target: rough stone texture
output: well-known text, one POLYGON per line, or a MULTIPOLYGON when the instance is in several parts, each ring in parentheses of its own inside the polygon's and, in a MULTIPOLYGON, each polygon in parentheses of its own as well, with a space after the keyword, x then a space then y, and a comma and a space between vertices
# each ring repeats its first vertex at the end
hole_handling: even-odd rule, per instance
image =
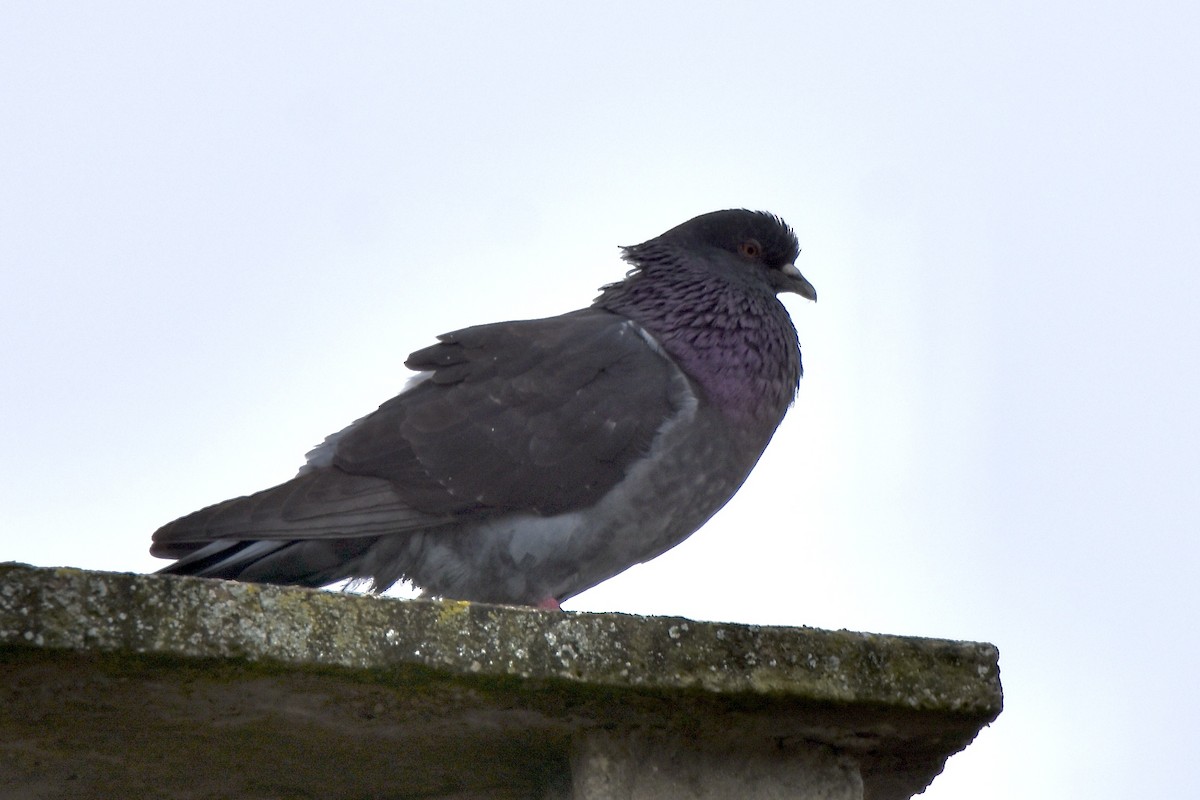
POLYGON ((806 742, 784 749, 779 743, 767 741, 734 749, 727 746, 708 747, 680 741, 675 737, 644 732, 587 731, 576 744, 573 762, 573 800, 655 800, 679 796, 697 800, 782 800, 786 798, 819 798, 823 800, 857 800, 864 795, 858 762, 851 757, 838 755, 833 749, 806 742))
POLYGON ((996 650, 992 645, 797 628, 775 628, 608 614, 561 613, 445 601, 414 601, 206 580, 0 565, 0 797, 128 796, 171 798, 611 798, 637 800, 734 796, 752 798, 907 798, 924 787, 1002 708, 996 650))

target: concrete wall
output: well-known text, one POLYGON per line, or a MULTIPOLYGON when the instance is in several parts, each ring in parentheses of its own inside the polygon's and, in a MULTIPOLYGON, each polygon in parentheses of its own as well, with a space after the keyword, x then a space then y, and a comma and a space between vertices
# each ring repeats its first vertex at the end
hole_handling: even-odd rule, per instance
POLYGON ((416 601, 195 579, 0 565, 0 797, 124 796, 175 798, 500 798, 657 800, 671 798, 906 798, 921 790, 1002 708, 996 652, 992 645, 797 628, 773 628, 606 614, 564 613, 443 601, 416 601))

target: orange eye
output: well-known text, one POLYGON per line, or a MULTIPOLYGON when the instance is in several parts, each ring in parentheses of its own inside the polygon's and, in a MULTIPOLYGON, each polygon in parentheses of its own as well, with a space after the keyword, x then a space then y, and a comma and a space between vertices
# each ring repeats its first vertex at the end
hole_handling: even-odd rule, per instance
POLYGON ((762 255, 762 248, 760 243, 755 240, 751 239, 745 241, 740 244, 739 249, 740 254, 748 258, 756 259, 762 255))

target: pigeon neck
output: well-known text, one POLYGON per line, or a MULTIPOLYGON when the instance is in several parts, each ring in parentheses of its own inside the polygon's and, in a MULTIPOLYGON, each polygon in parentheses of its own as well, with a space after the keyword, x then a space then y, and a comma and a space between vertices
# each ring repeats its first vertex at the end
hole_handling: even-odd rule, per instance
POLYGON ((630 318, 644 328, 725 414, 736 421, 761 420, 777 423, 795 395, 802 370, 797 335, 786 310, 771 291, 733 284, 712 275, 647 275, 640 271, 621 283, 608 286, 595 305, 630 318))

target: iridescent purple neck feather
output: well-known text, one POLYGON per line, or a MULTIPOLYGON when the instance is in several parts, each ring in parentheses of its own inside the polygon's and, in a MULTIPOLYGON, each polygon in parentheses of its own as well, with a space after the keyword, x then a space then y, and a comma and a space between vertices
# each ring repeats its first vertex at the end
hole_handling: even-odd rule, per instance
POLYGON ((798 251, 792 231, 776 217, 745 211, 749 218, 743 227, 719 229, 697 225, 674 229, 644 244, 624 248, 624 258, 636 267, 624 281, 606 286, 594 305, 628 317, 641 325, 732 420, 755 419, 777 423, 796 394, 802 366, 796 330, 775 292, 793 289, 781 283, 780 268, 793 262, 798 251), (761 252, 754 260, 738 252, 744 242, 752 242, 761 252))

